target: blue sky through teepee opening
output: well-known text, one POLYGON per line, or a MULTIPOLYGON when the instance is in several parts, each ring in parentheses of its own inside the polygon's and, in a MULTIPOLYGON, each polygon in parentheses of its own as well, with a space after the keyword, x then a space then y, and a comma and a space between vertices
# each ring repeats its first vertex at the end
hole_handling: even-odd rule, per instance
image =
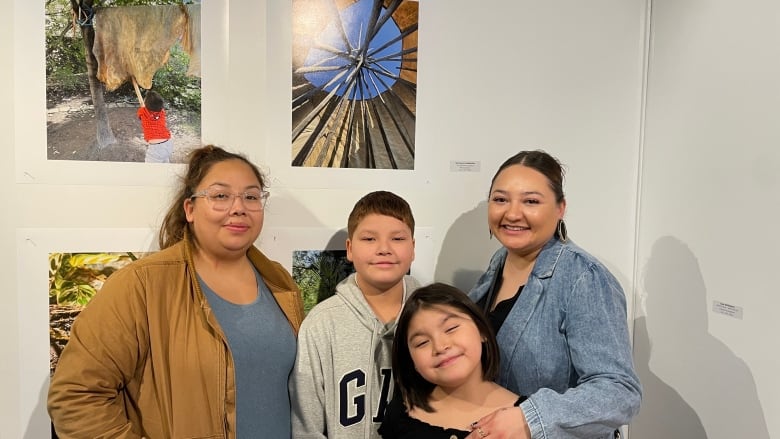
MULTIPOLYGON (((346 47, 337 22, 330 22, 314 40, 320 45, 336 49, 337 53, 316 47, 311 48, 304 63, 304 67, 318 67, 335 68, 331 70, 304 73, 307 80, 316 87, 324 87, 325 91, 329 92, 336 88, 336 94, 341 96, 349 92, 349 99, 370 99, 384 92, 394 84, 400 72, 402 43, 400 37, 400 31, 392 19, 388 19, 369 43, 365 51, 360 49, 366 39, 373 2, 382 0, 361 0, 340 11, 340 18, 350 46, 346 47), (347 80, 353 76, 357 82, 353 88, 348 87, 347 80), (375 53, 373 51, 396 39, 390 45, 375 53), (383 59, 394 53, 398 56, 383 59)), ((382 8, 380 18, 386 13, 386 9, 382 8)))

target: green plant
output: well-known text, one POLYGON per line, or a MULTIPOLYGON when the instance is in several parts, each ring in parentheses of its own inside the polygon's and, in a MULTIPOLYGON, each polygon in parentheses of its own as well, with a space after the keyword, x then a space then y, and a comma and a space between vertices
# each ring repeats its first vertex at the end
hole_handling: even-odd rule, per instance
POLYGON ((84 54, 83 41, 78 38, 73 38, 69 36, 47 35, 46 40, 46 66, 47 88, 64 94, 88 92, 88 87, 86 79, 86 64, 84 54))
POLYGON ((178 44, 172 47, 168 62, 160 69, 155 74, 153 80, 153 89, 162 95, 168 104, 178 109, 190 111, 199 113, 201 108, 201 82, 199 77, 188 76, 186 72, 189 64, 189 57, 178 44))
POLYGON ((328 250, 321 251, 315 250, 296 251, 293 255, 292 275, 302 293, 305 313, 309 311, 313 306, 334 294, 337 284, 354 271, 353 264, 346 259, 346 251, 328 250))
POLYGON ((125 263, 137 259, 134 253, 49 253, 49 304, 54 305, 71 305, 83 306, 87 304, 95 294, 100 285, 116 270, 118 262, 125 263))

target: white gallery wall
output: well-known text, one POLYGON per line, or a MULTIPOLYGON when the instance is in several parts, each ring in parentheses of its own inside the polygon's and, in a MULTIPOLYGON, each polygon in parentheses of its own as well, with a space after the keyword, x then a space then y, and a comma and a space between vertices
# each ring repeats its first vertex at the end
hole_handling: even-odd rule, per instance
POLYGON ((777 313, 780 306, 777 277, 780 237, 774 230, 780 210, 780 125, 780 3, 769 0, 727 1, 653 0, 652 5, 652 37, 648 79, 637 254, 638 307, 634 331, 635 362, 645 389, 642 409, 631 429, 631 439, 670 437, 723 439, 739 437, 760 438, 780 437, 780 355, 776 338, 779 328, 777 313))
MULTIPOLYGON (((650 59, 646 136, 642 147, 648 0, 610 0, 541 2, 505 0, 491 2, 422 0, 420 7, 416 156, 414 171, 290 168, 290 1, 203 2, 203 139, 244 153, 263 166, 270 176, 272 199, 259 245, 267 251, 278 251, 278 240, 296 242, 291 248, 339 240, 349 211, 360 196, 376 188, 394 191, 409 200, 417 220, 418 255, 413 270, 423 281, 446 281, 468 290, 498 244, 488 239, 485 202, 490 178, 502 160, 522 149, 545 148, 567 165, 567 221, 572 238, 606 263, 627 290, 630 319, 637 308, 636 361, 649 392, 648 427, 638 428, 638 437, 650 437, 654 427, 695 415, 713 438, 723 419, 777 409, 777 380, 772 381, 769 349, 755 342, 769 332, 768 269, 778 238, 762 232, 747 240, 743 232, 768 224, 776 207, 778 153, 770 148, 771 105, 779 97, 769 78, 777 77, 777 31, 765 26, 761 49, 748 45, 749 34, 730 40, 708 41, 735 25, 727 19, 749 8, 701 16, 726 0, 695 3, 666 0, 652 7, 661 23, 653 23, 655 57, 650 59), (712 299, 744 308, 743 320, 711 314, 712 299), (747 51, 768 58, 757 76, 727 62, 753 59, 747 51), (675 360, 675 354, 710 365, 690 376, 675 360), (661 290, 654 305, 647 281, 648 266, 661 290), (755 381, 753 392, 746 391, 732 405, 724 397, 744 388, 749 379, 755 381), (716 383, 701 380, 714 361, 721 368, 716 383), (664 413, 663 398, 690 410, 664 413), (679 15, 700 20, 697 35, 679 15), (682 270, 700 265, 699 275, 686 278, 682 270), (660 299, 673 291, 691 302, 660 299), (716 66, 730 76, 719 81, 712 71, 716 66), (690 55, 691 46, 702 49, 699 59, 690 55), (471 163, 466 170, 452 162, 471 163)), ((86 232, 84 251, 104 251, 94 245, 121 246, 133 238, 141 248, 150 244, 140 231, 157 227, 180 166, 131 163, 46 161, 43 18, 43 1, 16 0, 0 21, 0 52, 14 67, 0 70, 0 93, 8 98, 0 110, 0 166, 2 215, 0 237, 8 250, 0 254, 0 274, 6 283, 0 309, 0 439, 46 437, 45 389, 48 384, 47 265, 37 256, 58 245, 74 246, 86 232)), ((775 5, 761 2, 767 22, 778 15, 775 5)), ((758 23, 742 23, 741 32, 760 32, 758 23)))
MULTIPOLYGON (((374 189, 388 189, 410 201, 418 226, 418 252, 412 271, 424 281, 443 280, 468 289, 498 244, 488 239, 485 201, 491 176, 502 161, 521 149, 545 148, 568 165, 569 230, 576 241, 606 262, 629 292, 632 288, 633 257, 644 28, 644 0, 569 1, 552 3, 502 1, 489 8, 471 0, 423 1, 420 6, 416 157, 414 171, 290 168, 290 3, 286 1, 259 1, 203 2, 203 139, 242 151, 265 166, 271 178, 272 199, 260 245, 270 249, 279 237, 337 235, 357 198, 374 189), (450 170, 454 161, 475 162, 466 172, 450 170)), ((26 289, 27 285, 45 285, 46 261, 26 261, 33 254, 54 245, 45 238, 58 231, 72 239, 90 229, 133 229, 156 228, 168 200, 170 184, 181 166, 151 166, 139 163, 45 162, 43 2, 14 1, 14 11, 3 18, 13 31, 13 45, 3 53, 14 62, 10 106, 14 115, 13 134, 2 153, 11 214, 7 238, 11 251, 0 255, 0 266, 9 284, 0 317, 7 330, 1 348, 10 370, 0 377, 4 391, 0 413, 9 438, 38 438, 46 435, 45 390, 48 382, 47 293, 44 288, 26 289)))
MULTIPOLYGON (((0 335, 0 402, 0 425, 7 425, 8 429, 0 428, 0 439, 11 439, 21 437, 19 402, 21 391, 19 384, 21 365, 19 359, 19 324, 16 272, 15 243, 15 229, 18 225, 18 198, 14 175, 14 105, 13 95, 15 75, 13 70, 6 66, 0 69, 0 96, 5 96, 5 105, 0 105, 0 189, 0 205, 6 206, 0 214, 0 242, 6 251, 0 252, 0 274, 6 286, 0 294, 0 335)), ((0 14, 0 56, 8 60, 13 59, 14 50, 13 5, 6 5, 7 14, 0 14)))

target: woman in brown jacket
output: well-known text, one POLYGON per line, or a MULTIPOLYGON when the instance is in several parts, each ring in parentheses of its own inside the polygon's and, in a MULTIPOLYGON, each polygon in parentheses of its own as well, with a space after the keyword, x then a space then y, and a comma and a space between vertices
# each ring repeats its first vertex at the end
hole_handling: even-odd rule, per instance
POLYGON ((267 192, 265 180, 259 169, 244 157, 211 145, 192 152, 187 173, 159 232, 160 251, 114 273, 74 323, 70 340, 61 356, 49 389, 48 410, 60 438, 216 438, 257 437, 290 437, 290 409, 287 380, 295 358, 295 337, 303 316, 301 296, 289 273, 279 263, 269 260, 253 245, 262 229, 267 192))

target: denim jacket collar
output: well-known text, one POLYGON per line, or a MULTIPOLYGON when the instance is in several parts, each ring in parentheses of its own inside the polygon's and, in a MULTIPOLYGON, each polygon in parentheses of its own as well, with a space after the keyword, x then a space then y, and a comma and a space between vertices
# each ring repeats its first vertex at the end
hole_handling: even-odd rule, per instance
MULTIPOLYGON (((544 246, 538 255, 530 276, 542 279, 551 277, 555 269, 557 263, 567 244, 560 241, 554 236, 544 246)), ((495 252, 483 277, 494 280, 498 276, 498 271, 502 269, 508 255, 508 251, 505 247, 501 247, 495 252)), ((480 298, 485 291, 480 291, 480 298)))
POLYGON ((538 255, 535 264, 531 273, 531 276, 542 279, 551 277, 563 251, 566 244, 554 237, 546 243, 538 255))
MULTIPOLYGON (((554 272, 557 264, 567 244, 553 237, 544 246, 538 255, 523 292, 517 300, 524 304, 513 307, 506 319, 514 322, 510 331, 498 330, 497 338, 509 337, 513 338, 524 330, 544 290, 540 280, 550 278, 554 272)), ((470 295, 474 301, 478 301, 483 296, 492 292, 496 281, 501 277, 501 272, 509 251, 503 246, 492 257, 487 271, 480 279, 470 295)))

